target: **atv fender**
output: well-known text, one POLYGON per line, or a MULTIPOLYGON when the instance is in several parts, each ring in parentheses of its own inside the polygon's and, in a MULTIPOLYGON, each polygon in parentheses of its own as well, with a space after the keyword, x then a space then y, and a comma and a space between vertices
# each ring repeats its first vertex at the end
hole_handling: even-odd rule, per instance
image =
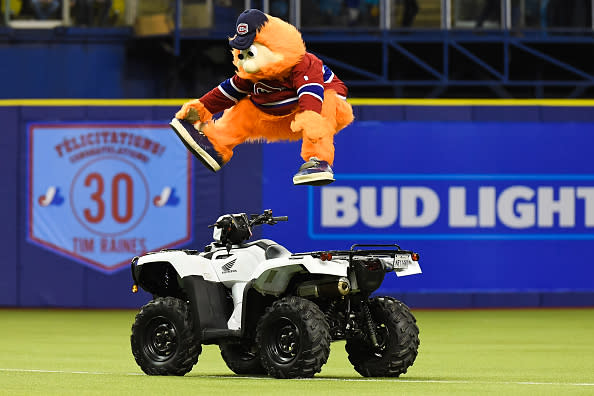
POLYGON ((311 255, 295 255, 290 258, 290 262, 293 264, 299 264, 306 268, 309 273, 316 274, 321 274, 332 275, 340 277, 347 277, 348 261, 344 260, 334 260, 324 261, 320 259, 312 257, 311 255))
POLYGON ((294 264, 281 259, 273 259, 271 260, 267 260, 265 264, 258 267, 254 274, 254 279, 253 286, 259 293, 278 296, 285 292, 286 288, 294 274, 305 271, 300 265, 294 264), (280 265, 277 263, 267 264, 270 262, 275 262, 277 261, 284 261, 287 265, 280 265))
POLYGON ((218 277, 212 269, 208 260, 195 254, 189 254, 185 251, 181 250, 167 250, 148 254, 142 256, 138 258, 137 266, 142 266, 142 265, 154 262, 169 262, 181 278, 193 275, 198 275, 211 282, 218 282, 218 277))

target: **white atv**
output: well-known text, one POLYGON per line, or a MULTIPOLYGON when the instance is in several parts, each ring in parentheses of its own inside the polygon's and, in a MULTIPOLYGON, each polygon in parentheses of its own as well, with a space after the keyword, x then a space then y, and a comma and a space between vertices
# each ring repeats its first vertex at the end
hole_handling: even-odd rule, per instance
POLYGON ((185 375, 197 363, 203 344, 218 344, 223 358, 229 368, 237 374, 267 374, 277 378, 305 378, 314 376, 328 360, 331 341, 346 340, 347 356, 357 372, 366 377, 396 377, 403 373, 414 363, 419 347, 419 331, 414 317, 407 306, 392 297, 369 297, 381 284, 386 274, 393 271, 399 276, 420 273, 419 255, 395 245, 355 245, 346 251, 320 251, 294 254, 268 238, 245 243, 252 235, 251 226, 287 221, 287 217, 273 217, 271 209, 249 219, 244 213, 221 216, 212 227, 215 241, 205 247, 204 251, 167 249, 132 259, 133 292, 140 287, 153 295, 153 299, 139 310, 132 327, 131 348, 136 362, 145 373, 151 375, 185 375))

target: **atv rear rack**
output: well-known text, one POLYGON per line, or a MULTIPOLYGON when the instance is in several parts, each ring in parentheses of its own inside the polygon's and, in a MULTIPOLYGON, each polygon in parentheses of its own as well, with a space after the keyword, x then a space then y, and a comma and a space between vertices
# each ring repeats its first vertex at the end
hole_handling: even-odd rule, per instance
POLYGON ((317 258, 330 254, 333 258, 347 258, 350 260, 356 256, 384 256, 395 257, 396 254, 413 254, 413 252, 408 250, 402 250, 399 245, 395 244, 353 244, 350 250, 334 250, 318 251, 299 253, 294 253, 292 257, 310 255, 317 258), (368 248, 373 248, 375 247, 380 247, 385 249, 367 249, 368 248), (358 249, 362 247, 366 249, 358 249))

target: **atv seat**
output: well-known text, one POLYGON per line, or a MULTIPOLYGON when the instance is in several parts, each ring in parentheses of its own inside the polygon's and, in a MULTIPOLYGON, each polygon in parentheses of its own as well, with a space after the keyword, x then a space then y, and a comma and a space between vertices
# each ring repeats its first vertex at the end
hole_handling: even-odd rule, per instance
POLYGON ((247 247, 257 245, 265 251, 265 256, 266 260, 271 259, 291 256, 292 254, 291 252, 282 246, 271 240, 267 239, 261 239, 259 240, 240 245, 242 247, 247 247))
POLYGON ((287 249, 280 245, 276 244, 271 244, 266 248, 265 252, 265 256, 266 260, 271 259, 284 257, 291 256, 291 253, 287 249))

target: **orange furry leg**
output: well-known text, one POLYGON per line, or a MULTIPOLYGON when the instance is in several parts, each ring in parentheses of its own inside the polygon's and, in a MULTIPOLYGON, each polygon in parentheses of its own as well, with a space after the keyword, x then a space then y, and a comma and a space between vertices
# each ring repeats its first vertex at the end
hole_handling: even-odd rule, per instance
POLYGON ((334 156, 335 151, 334 146, 333 136, 325 136, 312 143, 311 139, 304 138, 302 142, 301 153, 301 157, 306 163, 310 158, 315 157, 321 160, 328 162, 329 166, 333 164, 334 156))
POLYGON ((322 108, 322 115, 328 119, 334 120, 336 133, 337 133, 354 121, 353 109, 350 104, 345 100, 337 96, 336 92, 333 90, 329 90, 325 92, 324 104, 322 108))
POLYGON ((220 154, 224 162, 229 161, 233 154, 233 148, 249 139, 253 138, 256 123, 260 116, 261 111, 256 108, 248 99, 243 99, 233 107, 226 110, 221 118, 207 124, 203 129, 203 133, 206 135, 216 151, 220 154))
POLYGON ((351 106, 345 101, 337 96, 333 89, 326 92, 321 115, 310 111, 289 114, 285 116, 277 116, 266 114, 253 105, 249 99, 244 99, 231 108, 226 110, 221 118, 213 122, 209 122, 203 129, 204 133, 225 162, 229 161, 233 154, 234 147, 247 141, 253 141, 264 140, 268 142, 302 140, 301 156, 306 163, 312 156, 328 162, 331 166, 334 159, 334 135, 354 120, 351 106), (291 124, 296 121, 300 126, 297 131, 291 124))
MULTIPOLYGON (((329 90, 325 92, 321 115, 325 122, 322 123, 315 117, 306 116, 307 118, 301 122, 302 125, 315 124, 314 133, 307 133, 307 129, 304 127, 301 155, 303 160, 307 162, 309 158, 314 157, 326 161, 331 165, 333 164, 335 151, 334 146, 334 135, 353 121, 354 118, 352 108, 346 101, 338 97, 334 90, 329 90), (319 124, 326 124, 324 126, 319 124)), ((296 119, 301 116, 299 114, 296 119)))

